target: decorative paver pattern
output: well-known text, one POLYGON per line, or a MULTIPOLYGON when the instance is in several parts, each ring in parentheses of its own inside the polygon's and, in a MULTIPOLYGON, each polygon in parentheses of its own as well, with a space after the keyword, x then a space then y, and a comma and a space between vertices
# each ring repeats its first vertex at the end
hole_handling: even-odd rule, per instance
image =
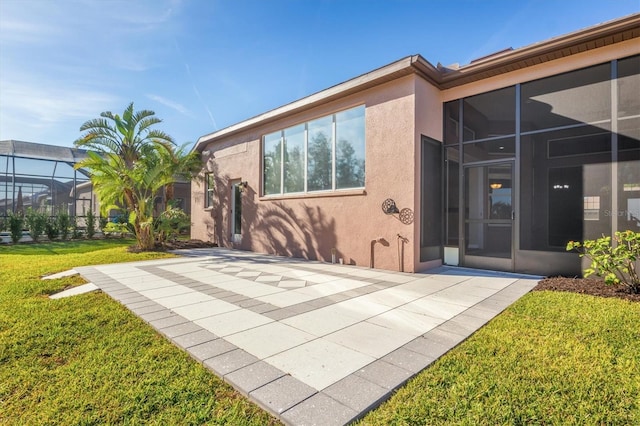
POLYGON ((539 278, 444 267, 422 274, 396 273, 350 266, 335 265, 221 249, 178 250, 185 257, 124 264, 75 268, 81 275, 120 302, 241 392, 288 424, 345 424, 361 416, 387 398, 392 392, 460 342, 535 286, 539 278))

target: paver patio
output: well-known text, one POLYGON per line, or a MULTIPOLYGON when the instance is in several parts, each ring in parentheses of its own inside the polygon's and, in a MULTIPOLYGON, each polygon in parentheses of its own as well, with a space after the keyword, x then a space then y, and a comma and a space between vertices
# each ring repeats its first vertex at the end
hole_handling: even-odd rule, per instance
POLYGON ((238 390, 289 425, 319 424, 345 424, 360 417, 390 396, 392 392, 463 340, 535 286, 539 277, 444 267, 419 274, 399 273, 342 265, 336 265, 222 249, 178 250, 183 257, 143 262, 74 268, 85 278, 117 300, 238 390))

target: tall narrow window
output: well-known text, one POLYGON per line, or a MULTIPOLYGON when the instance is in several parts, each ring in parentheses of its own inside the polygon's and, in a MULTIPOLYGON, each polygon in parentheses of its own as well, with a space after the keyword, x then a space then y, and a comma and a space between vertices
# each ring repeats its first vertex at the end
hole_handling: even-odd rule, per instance
POLYGON ((263 151, 264 195, 281 194, 282 158, 282 149, 281 132, 275 132, 264 137, 263 151))
POLYGON ((242 182, 235 182, 232 186, 232 215, 231 213, 232 221, 232 228, 233 238, 235 242, 239 242, 239 239, 242 233, 242 182))
POLYGON ((205 206, 206 208, 214 206, 215 188, 215 175, 212 173, 205 173, 205 206))
POLYGON ((332 117, 328 116, 308 123, 308 191, 328 190, 332 189, 332 158, 333 142, 332 117))
POLYGON ((305 149, 305 127, 304 124, 284 130, 284 193, 304 192, 304 168, 305 160, 304 155, 305 149))
POLYGON ((345 188, 351 188, 364 187, 365 165, 365 150, 364 107, 360 107, 336 114, 336 188, 340 189, 345 188))

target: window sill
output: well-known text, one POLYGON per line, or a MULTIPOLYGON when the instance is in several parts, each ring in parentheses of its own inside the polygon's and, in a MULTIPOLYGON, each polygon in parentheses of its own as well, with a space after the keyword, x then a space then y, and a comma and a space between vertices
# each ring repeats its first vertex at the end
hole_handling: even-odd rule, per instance
POLYGON ((323 191, 302 193, 286 194, 276 194, 259 197, 259 201, 270 201, 279 200, 298 199, 321 198, 334 197, 357 196, 362 196, 367 194, 365 188, 359 189, 340 190, 332 191, 323 191))
POLYGON ((214 207, 212 206, 208 206, 210 207, 206 207, 205 206, 204 211, 213 211, 214 209, 214 207))

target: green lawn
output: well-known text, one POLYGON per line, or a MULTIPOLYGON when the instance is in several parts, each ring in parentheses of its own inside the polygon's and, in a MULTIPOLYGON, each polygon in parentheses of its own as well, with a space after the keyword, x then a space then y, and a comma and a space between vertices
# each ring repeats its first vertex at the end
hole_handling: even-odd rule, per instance
MULTIPOLYGON (((99 241, 10 246, 0 246, 0 424, 95 424, 116 423, 139 424, 274 424, 278 422, 221 381, 116 302, 100 292, 53 301, 45 296, 83 281, 77 277, 42 282, 38 277, 82 265, 149 259, 170 256, 159 253, 130 254, 124 248, 130 241, 105 240, 99 241)), ((359 422, 363 425, 482 424, 640 424, 640 303, 567 293, 533 292, 521 299, 493 321, 400 389, 392 398, 359 422)))
POLYGON ((260 425, 277 424, 276 420, 246 399, 166 340, 125 308, 102 293, 95 293, 58 300, 49 300, 47 296, 68 286, 83 283, 79 277, 57 280, 41 281, 38 276, 66 270, 75 266, 150 259, 171 256, 163 253, 131 254, 124 249, 133 241, 103 240, 80 242, 9 246, 0 246, 0 424, 129 424, 205 424, 260 425))
POLYGON ((389 400, 362 420, 360 425, 485 424, 566 424, 589 425, 594 424, 623 425, 640 424, 640 303, 575 294, 545 291, 529 293, 471 337, 412 380, 389 400))

